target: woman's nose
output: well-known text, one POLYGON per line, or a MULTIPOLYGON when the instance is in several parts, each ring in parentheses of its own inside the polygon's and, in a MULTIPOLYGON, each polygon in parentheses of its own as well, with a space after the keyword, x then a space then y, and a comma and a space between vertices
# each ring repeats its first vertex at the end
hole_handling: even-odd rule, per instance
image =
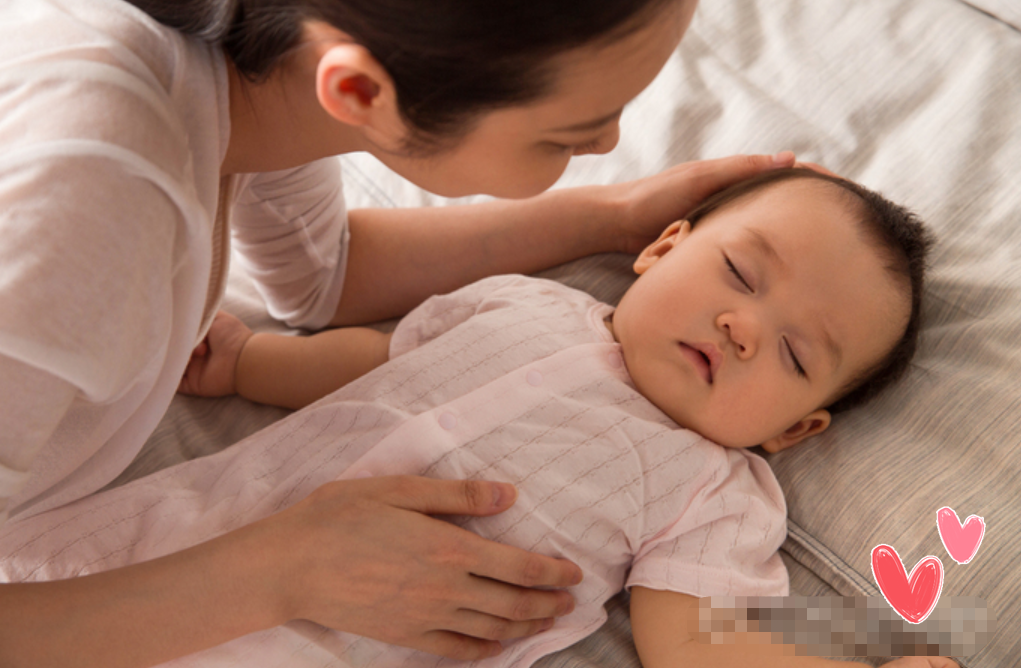
POLYGON ((755 355, 760 339, 760 325, 751 314, 740 314, 733 312, 726 312, 717 317, 717 327, 724 332, 728 340, 733 346, 739 359, 749 359, 755 355))

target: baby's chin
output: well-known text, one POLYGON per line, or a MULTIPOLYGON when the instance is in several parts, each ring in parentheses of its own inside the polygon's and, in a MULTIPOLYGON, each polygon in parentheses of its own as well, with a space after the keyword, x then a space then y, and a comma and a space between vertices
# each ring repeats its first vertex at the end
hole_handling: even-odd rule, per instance
POLYGON ((735 432, 730 430, 716 428, 712 425, 697 424, 697 420, 686 419, 685 417, 671 415, 671 417, 680 427, 696 433, 706 439, 724 447, 735 449, 746 449, 760 445, 766 440, 761 432, 755 433, 743 433, 739 431, 735 432))

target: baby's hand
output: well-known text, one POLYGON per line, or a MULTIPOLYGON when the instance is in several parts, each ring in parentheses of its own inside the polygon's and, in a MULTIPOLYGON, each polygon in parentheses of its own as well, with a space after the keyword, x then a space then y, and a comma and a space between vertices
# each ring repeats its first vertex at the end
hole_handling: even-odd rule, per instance
POLYGON ((217 313, 206 337, 194 350, 179 386, 178 391, 184 394, 206 397, 213 397, 229 395, 236 393, 235 371, 242 349, 254 332, 235 317, 221 310, 217 313))

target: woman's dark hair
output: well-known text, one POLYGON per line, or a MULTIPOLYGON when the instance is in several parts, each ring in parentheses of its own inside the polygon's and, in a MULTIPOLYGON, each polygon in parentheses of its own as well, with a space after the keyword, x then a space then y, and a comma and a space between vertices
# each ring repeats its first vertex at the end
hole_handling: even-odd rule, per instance
POLYGON ((796 180, 812 180, 833 185, 846 195, 849 206, 855 208, 865 236, 882 255, 888 272, 898 285, 910 293, 910 317, 901 338, 885 356, 850 379, 827 408, 833 414, 863 405, 905 374, 916 351, 921 325, 921 304, 928 253, 933 245, 933 238, 925 226, 913 213, 876 193, 848 180, 803 168, 791 168, 768 172, 739 183, 708 198, 686 218, 692 226, 714 212, 776 184, 796 180))
POLYGON ((457 138, 471 129, 471 121, 481 112, 536 100, 550 90, 555 73, 548 63, 552 57, 581 46, 616 39, 650 22, 657 8, 672 4, 677 0, 127 0, 164 24, 211 43, 220 43, 240 73, 252 82, 265 78, 300 41, 303 20, 321 20, 350 35, 384 66, 395 83, 399 111, 412 129, 415 142, 421 146, 440 145, 443 139, 457 138))

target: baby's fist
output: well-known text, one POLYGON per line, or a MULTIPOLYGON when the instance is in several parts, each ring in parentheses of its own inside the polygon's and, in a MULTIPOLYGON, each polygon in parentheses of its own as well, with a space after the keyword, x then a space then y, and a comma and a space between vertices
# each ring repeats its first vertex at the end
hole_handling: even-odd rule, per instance
POLYGON ((235 371, 242 349, 253 332, 236 317, 221 310, 216 315, 207 335, 193 352, 177 391, 185 394, 206 397, 213 397, 229 395, 236 393, 235 371))

